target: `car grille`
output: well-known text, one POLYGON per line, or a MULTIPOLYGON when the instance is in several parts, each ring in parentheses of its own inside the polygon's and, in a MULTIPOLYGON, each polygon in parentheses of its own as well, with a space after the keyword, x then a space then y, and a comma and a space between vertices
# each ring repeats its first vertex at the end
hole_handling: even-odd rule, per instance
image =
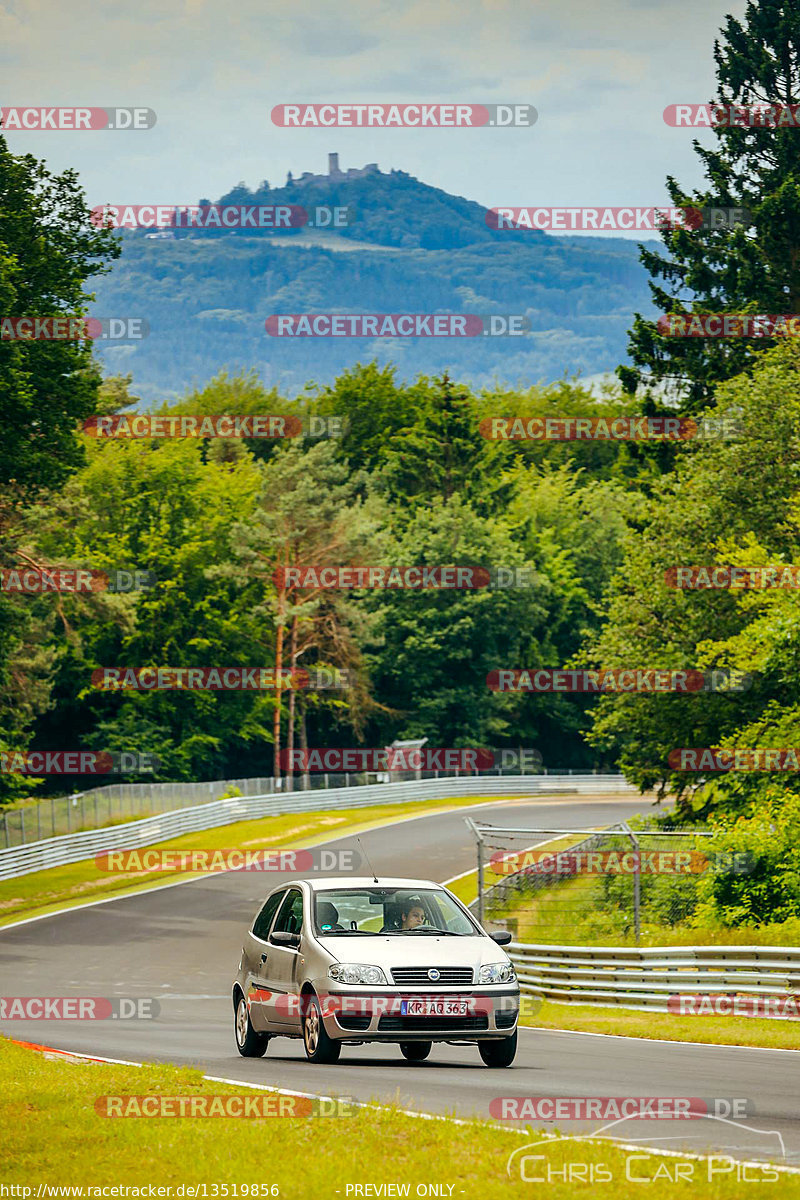
POLYGON ((488 1029, 488 1018, 486 1014, 470 1016, 396 1016, 384 1015, 379 1018, 378 1032, 466 1031, 483 1030, 488 1029))
POLYGON ((421 967, 399 967, 391 970, 392 980, 396 985, 434 987, 440 985, 470 986, 473 982, 473 968, 441 966, 437 967, 419 966, 421 967), (431 969, 439 970, 439 978, 435 980, 430 979, 428 973, 431 969))

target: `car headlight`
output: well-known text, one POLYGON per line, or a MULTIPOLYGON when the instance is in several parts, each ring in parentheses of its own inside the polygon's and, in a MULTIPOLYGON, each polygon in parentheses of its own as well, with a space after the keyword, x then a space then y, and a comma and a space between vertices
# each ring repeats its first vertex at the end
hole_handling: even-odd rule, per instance
POLYGON ((506 983, 515 981, 516 977, 513 965, 509 961, 482 965, 480 968, 478 982, 482 984, 487 983, 506 983))
POLYGON ((339 983, 354 984, 386 985, 387 981, 383 971, 380 967, 372 965, 339 963, 331 965, 328 969, 328 976, 339 983))

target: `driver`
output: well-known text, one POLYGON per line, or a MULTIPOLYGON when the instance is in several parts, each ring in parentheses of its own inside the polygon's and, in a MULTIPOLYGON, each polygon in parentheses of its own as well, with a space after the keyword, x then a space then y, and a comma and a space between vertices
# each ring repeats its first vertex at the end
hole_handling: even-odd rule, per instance
POLYGON ((424 924, 426 919, 425 912, 420 900, 412 896, 408 901, 401 906, 401 930, 413 930, 424 924))

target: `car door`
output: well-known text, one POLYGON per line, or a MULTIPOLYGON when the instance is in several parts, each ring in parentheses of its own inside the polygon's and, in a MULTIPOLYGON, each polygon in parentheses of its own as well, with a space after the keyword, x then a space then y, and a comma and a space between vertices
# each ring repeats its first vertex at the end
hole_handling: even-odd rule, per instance
POLYGON ((269 896, 255 920, 251 931, 246 935, 243 951, 246 974, 245 987, 251 1022, 256 1030, 263 1031, 266 1024, 265 1007, 266 999, 268 962, 270 950, 268 939, 271 925, 278 908, 286 893, 286 888, 279 888, 269 896))
POLYGON ((301 889, 295 886, 288 889, 270 931, 265 972, 265 987, 270 993, 262 1008, 269 1028, 299 1032, 301 1027, 299 1000, 298 968, 301 957, 299 942, 303 927, 304 911, 304 897, 301 889), (299 945, 289 945, 283 940, 289 936, 296 938, 299 945))

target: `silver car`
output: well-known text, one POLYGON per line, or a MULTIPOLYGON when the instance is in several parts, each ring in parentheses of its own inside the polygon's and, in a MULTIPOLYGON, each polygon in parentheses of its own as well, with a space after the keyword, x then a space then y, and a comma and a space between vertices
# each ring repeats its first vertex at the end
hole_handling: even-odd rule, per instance
POLYGON ((422 880, 339 877, 304 879, 282 884, 270 893, 246 936, 232 994, 238 1053, 253 1058, 264 1054, 271 1036, 303 1037, 307 1059, 320 1064, 336 1062, 343 1044, 396 1043, 407 1060, 418 1063, 429 1056, 433 1042, 476 1043, 483 1062, 490 1067, 509 1067, 516 1054, 519 990, 512 963, 502 947, 512 940, 509 932, 487 934, 454 895, 437 883, 422 880))

